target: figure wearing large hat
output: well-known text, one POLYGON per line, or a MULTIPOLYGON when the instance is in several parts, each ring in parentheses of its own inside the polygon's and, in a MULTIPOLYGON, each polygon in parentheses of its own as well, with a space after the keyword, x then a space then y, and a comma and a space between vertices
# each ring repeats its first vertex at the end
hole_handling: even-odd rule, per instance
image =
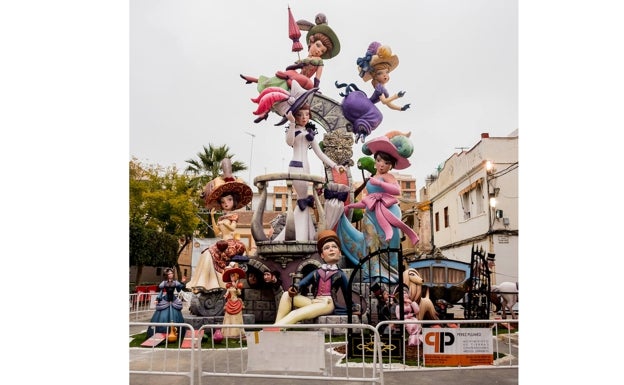
MULTIPOLYGON (((410 166, 408 158, 413 154, 413 146, 406 134, 393 131, 385 136, 381 136, 368 141, 363 145, 362 152, 368 155, 373 155, 375 163, 375 173, 366 182, 367 195, 358 202, 344 206, 348 209, 365 209, 362 227, 362 231, 356 229, 346 215, 342 215, 338 222, 336 232, 342 243, 342 250, 350 264, 357 265, 359 261, 374 251, 381 249, 399 249, 401 242, 401 233, 405 234, 414 246, 419 240, 414 230, 401 221, 401 211, 397 197, 401 194, 400 186, 394 175, 389 172, 393 169, 404 169, 410 166)), ((390 283, 398 283, 398 255, 395 251, 372 257, 362 268, 362 277, 364 281, 390 283)))
POLYGON ((241 179, 233 176, 231 170, 231 160, 227 158, 220 163, 224 174, 212 180, 204 188, 201 196, 204 200, 206 207, 211 209, 211 218, 215 235, 221 239, 202 251, 198 264, 188 285, 195 292, 208 292, 214 289, 225 287, 222 277, 223 270, 234 256, 247 254, 245 244, 238 239, 239 235, 236 230, 239 215, 234 211, 244 207, 252 201, 253 193, 250 187, 241 179), (220 210, 220 217, 216 218, 217 210, 220 210))
MULTIPOLYGON (((307 31, 306 40, 308 47, 308 52, 307 57, 297 60, 294 64, 290 65, 283 70, 276 71, 275 75, 270 77, 264 76, 257 78, 241 74, 240 77, 244 79, 247 84, 256 83, 258 92, 261 93, 268 88, 281 88, 287 91, 291 89, 296 82, 303 88, 308 90, 319 87, 324 65, 324 60, 332 58, 338 55, 340 51, 340 42, 337 35, 328 24, 326 16, 322 13, 316 14, 315 23, 312 23, 305 20, 298 20, 296 24, 289 23, 291 31, 290 36, 298 36, 297 28, 307 31)), ((255 121, 258 122, 267 118, 267 115, 262 115, 255 121)), ((291 12, 289 8, 289 18, 292 18, 291 12)))

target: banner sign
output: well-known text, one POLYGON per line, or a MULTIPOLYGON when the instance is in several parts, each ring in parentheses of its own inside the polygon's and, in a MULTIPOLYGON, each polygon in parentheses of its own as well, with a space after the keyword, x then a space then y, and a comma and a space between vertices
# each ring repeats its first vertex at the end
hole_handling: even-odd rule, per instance
POLYGON ((423 328, 424 344, 424 364, 427 366, 462 366, 493 365, 493 337, 491 328, 423 328))
POLYGON ((192 260, 191 264, 193 269, 196 267, 199 261, 199 258, 202 252, 203 251, 210 246, 215 243, 220 239, 216 238, 193 238, 192 256, 192 260))

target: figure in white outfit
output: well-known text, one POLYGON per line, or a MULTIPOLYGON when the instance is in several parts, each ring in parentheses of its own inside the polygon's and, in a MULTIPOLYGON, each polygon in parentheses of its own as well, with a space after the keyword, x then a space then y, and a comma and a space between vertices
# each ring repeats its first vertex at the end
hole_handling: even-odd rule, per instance
MULTIPOLYGON (((289 174, 310 174, 310 168, 308 158, 308 150, 311 149, 320 160, 328 166, 340 172, 344 172, 344 167, 331 160, 327 155, 323 153, 319 145, 315 139, 316 131, 314 125, 310 121, 310 105, 304 102, 295 112, 289 111, 286 115, 290 123, 286 132, 286 143, 293 148, 293 157, 289 164, 289 174)), ((316 232, 309 208, 313 206, 314 201, 312 196, 307 194, 311 182, 300 180, 293 180, 293 187, 297 196, 297 206, 294 210, 294 218, 296 237, 296 241, 303 241, 316 240, 316 232)), ((285 240, 286 231, 284 230, 274 239, 278 241, 285 240)))

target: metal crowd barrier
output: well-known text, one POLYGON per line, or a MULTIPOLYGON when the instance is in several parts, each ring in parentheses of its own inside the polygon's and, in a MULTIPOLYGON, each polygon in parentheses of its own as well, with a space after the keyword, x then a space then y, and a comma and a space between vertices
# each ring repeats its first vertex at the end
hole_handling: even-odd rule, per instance
POLYGON ((136 322, 143 320, 147 315, 149 319, 154 312, 155 308, 154 301, 157 294, 156 292, 142 292, 136 293, 129 294, 129 311, 130 319, 136 322))
POLYGON ((160 324, 148 322, 130 322, 131 335, 155 326, 174 326, 188 329, 191 342, 187 348, 183 347, 181 337, 174 343, 165 342, 150 348, 130 348, 130 375, 148 375, 147 379, 131 381, 132 385, 152 384, 159 385, 162 379, 155 376, 186 376, 192 385, 196 377, 199 385, 227 377, 276 379, 309 380, 311 384, 320 381, 346 381, 384 385, 384 373, 408 371, 469 369, 483 370, 519 367, 518 319, 463 320, 452 319, 429 321, 407 320, 382 321, 375 327, 364 324, 300 324, 277 327, 255 324, 205 325, 195 331, 190 324, 160 324), (463 331, 467 332, 477 330, 487 339, 491 339, 491 363, 478 365, 435 366, 430 363, 424 353, 426 343, 432 346, 434 339, 433 335, 463 331), (421 325, 420 343, 414 346, 408 346, 409 326, 421 325), (229 337, 227 331, 234 331, 233 335, 229 337))
MULTIPOLYGON (((129 324, 132 336, 132 330, 142 329, 144 331, 151 327, 165 327, 168 335, 171 327, 176 327, 178 331, 185 330, 191 341, 191 348, 182 348, 183 340, 179 331, 177 341, 170 343, 166 337, 161 344, 153 346, 149 348, 142 347, 130 348, 129 375, 147 375, 150 379, 145 383, 158 384, 156 376, 163 378, 163 376, 183 376, 188 378, 190 385, 194 385, 194 378, 196 374, 196 358, 197 350, 192 347, 198 344, 194 329, 190 324, 184 323, 166 323, 168 324, 145 322, 130 322, 129 324)), ((130 384, 134 383, 131 379, 130 384)))
POLYGON ((384 385, 383 372, 379 358, 381 353, 379 335, 376 329, 369 325, 361 324, 344 324, 299 324, 276 328, 270 325, 251 325, 247 324, 229 325, 204 325, 198 330, 205 330, 204 334, 209 336, 209 348, 200 347, 198 357, 199 384, 206 377, 227 377, 308 380, 313 384, 323 381, 349 381, 384 385), (369 348, 370 357, 357 356, 349 357, 346 351, 346 343, 349 332, 360 335, 363 340, 371 341, 369 348), (224 337, 217 345, 214 338, 218 329, 223 334, 229 329, 237 330, 235 337, 224 337), (224 343, 226 348, 220 348, 224 343))

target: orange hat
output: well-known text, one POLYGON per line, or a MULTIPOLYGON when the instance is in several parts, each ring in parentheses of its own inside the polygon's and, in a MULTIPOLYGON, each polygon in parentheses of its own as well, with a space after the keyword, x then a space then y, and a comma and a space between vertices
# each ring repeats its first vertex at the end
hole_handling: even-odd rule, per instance
POLYGON ((339 239, 336 233, 332 230, 327 229, 322 231, 317 234, 317 249, 320 255, 322 253, 322 249, 325 243, 330 242, 328 241, 333 241, 337 244, 339 248, 341 248, 341 244, 339 239))

